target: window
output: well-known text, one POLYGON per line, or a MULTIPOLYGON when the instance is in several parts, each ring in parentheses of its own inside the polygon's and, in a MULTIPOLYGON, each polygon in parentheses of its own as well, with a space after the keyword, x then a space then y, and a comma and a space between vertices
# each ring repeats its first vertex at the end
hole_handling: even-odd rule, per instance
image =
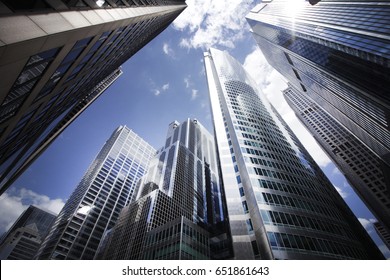
POLYGON ((248 231, 252 232, 250 231, 253 231, 253 225, 251 221, 251 219, 247 219, 246 222, 248 230, 248 231))

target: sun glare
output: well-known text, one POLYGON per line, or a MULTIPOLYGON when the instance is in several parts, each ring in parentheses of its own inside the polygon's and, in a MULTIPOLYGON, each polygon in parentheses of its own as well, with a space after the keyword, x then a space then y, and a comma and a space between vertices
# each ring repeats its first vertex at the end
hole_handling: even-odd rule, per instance
POLYGON ((306 3, 305 2, 307 1, 303 0, 288 0, 290 1, 286 1, 286 5, 285 8, 288 12, 288 15, 294 19, 298 13, 303 7, 306 3))
POLYGON ((78 214, 87 215, 88 215, 88 214, 91 210, 93 207, 94 206, 87 205, 82 207, 77 211, 78 214))

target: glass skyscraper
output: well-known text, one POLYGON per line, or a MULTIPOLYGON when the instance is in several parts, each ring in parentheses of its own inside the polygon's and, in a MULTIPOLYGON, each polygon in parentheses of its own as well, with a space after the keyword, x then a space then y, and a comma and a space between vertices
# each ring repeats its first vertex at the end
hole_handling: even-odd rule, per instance
POLYGON ((229 245, 229 235, 227 229, 227 221, 222 184, 220 176, 214 137, 196 120, 189 119, 180 124, 176 121, 170 124, 166 140, 165 146, 161 148, 151 162, 147 173, 138 183, 139 188, 137 198, 123 209, 112 233, 103 258, 108 259, 197 259, 226 258, 230 256, 229 245))
POLYGON ((17 259, 24 260, 33 259, 41 243, 49 231, 50 227, 56 218, 56 215, 32 205, 30 205, 19 217, 8 231, 4 234, 0 243, 0 259, 11 259, 15 260, 17 259))
POLYGON ((255 39, 269 63, 285 77, 293 86, 309 96, 321 107, 384 161, 383 174, 390 174, 390 132, 389 128, 390 106, 390 28, 389 24, 390 8, 388 1, 359 1, 323 0, 313 7, 306 1, 273 0, 275 1, 264 1, 253 9, 247 16, 247 20, 250 25, 255 39))
POLYGON ((49 233, 38 252, 37 259, 93 259, 105 232, 114 226, 121 210, 133 197, 137 180, 144 175, 150 160, 155 153, 155 149, 127 127, 121 126, 115 130, 103 147, 68 200, 56 219, 49 233))
POLYGON ((382 224, 385 228, 390 229, 390 193, 385 180, 387 174, 383 174, 383 163, 381 159, 320 107, 304 93, 301 92, 290 85, 284 92, 284 97, 291 108, 295 111, 296 115, 342 172, 346 177, 359 196, 365 203, 374 215, 382 224))
POLYGON ((91 96, 99 84, 110 79, 118 67, 167 27, 186 7, 184 0, 140 0, 102 1, 60 0, 53 1, 43 0, 26 1, 16 0, 1 0, 0 5, 0 74, 1 78, 0 89, 0 194, 6 190, 19 174, 50 141, 45 141, 54 136, 59 124, 70 115, 74 117, 85 109, 91 96))
POLYGON ((382 224, 378 222, 376 222, 375 224, 374 222, 374 227, 377 233, 389 250, 390 250, 390 233, 388 229, 384 228, 382 224))
POLYGON ((240 64, 226 52, 211 49, 205 55, 205 64, 213 117, 225 191, 229 221, 235 259, 379 259, 384 258, 369 236, 335 189, 277 112, 264 97, 253 80, 240 64))
MULTIPOLYGON (((33 146, 29 147, 27 153, 23 153, 23 157, 15 159, 16 160, 3 175, 4 175, 5 184, 0 192, 5 191, 7 185, 11 185, 30 165, 39 155, 43 153, 56 138, 84 111, 113 83, 121 76, 122 72, 120 68, 118 68, 99 83, 81 100, 70 110, 66 114, 62 116, 58 123, 48 127, 46 131, 35 140, 33 146)), ((4 167, 8 166, 6 163, 4 167)))

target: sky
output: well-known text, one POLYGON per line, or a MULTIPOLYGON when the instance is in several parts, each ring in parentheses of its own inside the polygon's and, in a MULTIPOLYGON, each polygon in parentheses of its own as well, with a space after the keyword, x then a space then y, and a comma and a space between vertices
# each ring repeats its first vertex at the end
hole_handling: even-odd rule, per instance
POLYGON ((8 229, 22 212, 31 204, 58 213, 111 133, 120 125, 126 125, 157 149, 164 144, 168 124, 175 120, 181 122, 189 118, 197 118, 211 133, 213 130, 205 72, 203 62, 203 53, 212 47, 227 51, 242 63, 255 79, 262 90, 276 108, 332 182, 387 258, 390 258, 390 252, 383 244, 375 232, 372 225, 375 219, 354 192, 340 171, 336 168, 295 116, 283 98, 281 91, 287 87, 284 78, 268 64, 252 37, 245 16, 260 1, 240 0, 186 0, 188 7, 169 27, 125 63, 122 67, 123 75, 96 101, 56 139, 53 143, 0 198, 0 234, 8 229))

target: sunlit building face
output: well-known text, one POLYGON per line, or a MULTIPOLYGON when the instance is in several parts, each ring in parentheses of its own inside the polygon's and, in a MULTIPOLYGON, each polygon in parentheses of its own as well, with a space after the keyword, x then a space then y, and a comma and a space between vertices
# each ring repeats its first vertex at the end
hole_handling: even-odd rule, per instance
POLYGON ((135 187, 138 179, 144 175, 150 160, 155 153, 155 149, 135 133, 126 127, 119 127, 108 140, 92 163, 79 184, 75 189, 56 219, 49 233, 38 252, 38 259, 94 259, 100 243, 105 232, 111 229, 115 224, 122 209, 135 195, 135 187))
POLYGON ((205 64, 217 142, 226 197, 229 221, 233 244, 234 255, 235 259, 361 259, 382 258, 381 254, 363 228, 332 185, 277 112, 269 103, 258 88, 256 83, 238 62, 226 52, 211 49, 205 55, 205 64))

